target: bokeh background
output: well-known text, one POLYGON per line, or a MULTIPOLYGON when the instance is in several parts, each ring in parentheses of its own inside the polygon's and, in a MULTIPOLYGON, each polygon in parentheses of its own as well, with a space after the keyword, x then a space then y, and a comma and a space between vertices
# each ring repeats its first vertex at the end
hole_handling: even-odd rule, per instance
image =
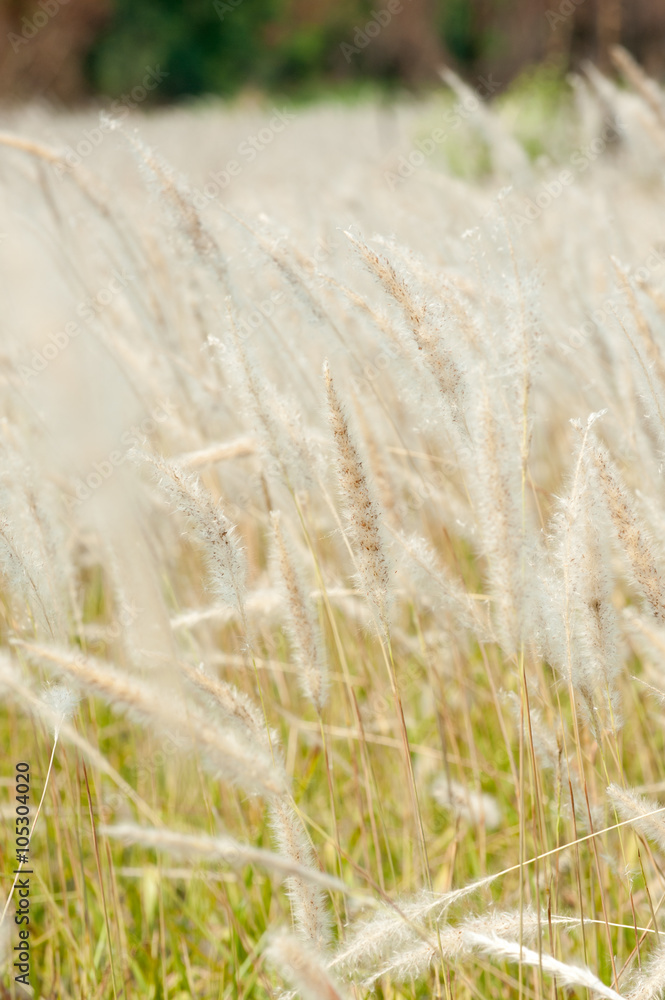
POLYGON ((665 62, 665 1, 657 0, 401 0, 401 9, 368 45, 361 45, 365 24, 387 7, 387 0, 161 0, 3 0, 0 9, 0 100, 44 99, 69 105, 100 97, 115 98, 138 84, 149 66, 161 66, 169 75, 152 100, 162 102, 210 95, 230 97, 248 89, 276 91, 306 98, 332 89, 350 93, 369 87, 422 89, 437 81, 437 69, 445 62, 470 80, 491 72, 503 88, 532 65, 546 63, 562 75, 588 58, 602 68, 609 66, 610 47, 621 42, 652 75, 662 76, 665 62))

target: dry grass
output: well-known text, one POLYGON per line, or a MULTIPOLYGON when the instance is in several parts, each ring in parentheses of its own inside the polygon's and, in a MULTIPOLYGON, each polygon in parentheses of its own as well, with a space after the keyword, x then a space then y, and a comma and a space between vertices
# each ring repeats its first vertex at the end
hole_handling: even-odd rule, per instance
MULTIPOLYGON (((665 288, 662 94, 619 54, 633 91, 592 73, 552 124, 555 157, 530 163, 516 139, 515 105, 443 118, 450 105, 306 109, 271 134, 271 109, 165 111, 108 133, 82 165, 66 169, 61 144, 77 145, 96 121, 26 109, 0 134, 3 298, 0 548, 3 714, 2 874, 6 898, 15 875, 15 763, 27 760, 32 774, 31 985, 41 998, 265 998, 291 988, 305 998, 539 998, 560 996, 661 997, 665 984, 661 930, 665 885, 664 590, 665 288), (448 136, 402 180, 398 171, 417 147, 440 124, 448 136), (458 177, 448 167, 467 147, 483 150, 484 176, 458 177), (210 178, 236 157, 243 167, 224 190, 210 178), (238 149, 254 133, 261 147, 251 162, 238 149)), ((15 941, 15 894, 7 906, 3 955, 15 941)), ((5 967, 8 996, 27 996, 5 967)))

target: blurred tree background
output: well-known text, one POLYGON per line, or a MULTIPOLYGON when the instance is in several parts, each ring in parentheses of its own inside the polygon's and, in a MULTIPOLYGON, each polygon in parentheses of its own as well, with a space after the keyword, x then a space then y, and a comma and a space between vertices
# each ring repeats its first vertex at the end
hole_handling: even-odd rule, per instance
POLYGON ((437 67, 446 62, 471 80, 490 73, 504 86, 528 66, 547 59, 563 71, 589 57, 605 67, 610 46, 620 40, 650 72, 661 75, 665 64, 665 0, 85 0, 83 0, 0 0, 0 94, 4 100, 39 96, 69 104, 97 96, 116 97, 138 85, 149 67, 160 67, 169 73, 153 98, 162 101, 207 95, 232 96, 247 86, 297 95, 374 80, 385 86, 422 87, 437 80, 437 67))

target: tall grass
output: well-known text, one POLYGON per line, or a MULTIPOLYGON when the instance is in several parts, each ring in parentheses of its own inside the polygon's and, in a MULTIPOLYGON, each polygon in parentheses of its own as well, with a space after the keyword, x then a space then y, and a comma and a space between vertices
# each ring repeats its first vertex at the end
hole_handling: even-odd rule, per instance
MULTIPOLYGON (((82 165, 69 167, 61 143, 77 144, 92 121, 26 110, 2 134, 4 321, 0 509, 3 776, 4 974, 10 996, 27 995, 13 983, 14 763, 29 760, 42 804, 32 832, 31 978, 35 997, 254 997, 353 998, 622 996, 642 1000, 663 996, 665 612, 663 462, 665 415, 664 97, 620 51, 626 89, 590 69, 551 125, 562 138, 557 159, 530 161, 517 140, 516 103, 465 114, 430 159, 410 155, 439 106, 305 110, 222 190, 210 180, 251 132, 266 126, 261 110, 164 112, 112 131, 82 165), (467 143, 483 143, 491 169, 483 179, 453 177, 445 162, 467 143)), ((461 102, 470 92, 449 74, 461 102)))

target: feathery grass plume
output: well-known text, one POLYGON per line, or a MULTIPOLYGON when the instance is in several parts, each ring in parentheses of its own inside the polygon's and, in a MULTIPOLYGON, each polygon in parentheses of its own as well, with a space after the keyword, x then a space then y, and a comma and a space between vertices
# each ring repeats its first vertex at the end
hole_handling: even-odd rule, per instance
POLYGON ((67 726, 78 705, 80 698, 70 686, 63 683, 46 682, 42 687, 41 694, 34 691, 14 661, 4 654, 0 656, 0 687, 5 688, 22 698, 36 716, 46 723, 57 743, 62 729, 67 726))
POLYGON ((658 665, 665 654, 665 626, 654 623, 652 617, 641 615, 634 606, 626 606, 622 612, 622 621, 624 632, 629 638, 630 644, 636 656, 645 664, 652 663, 658 665))
POLYGON ((311 601, 303 570, 299 563, 293 545, 281 523, 281 513, 274 510, 271 514, 273 534, 273 556, 281 580, 289 616, 289 631, 297 653, 300 686, 304 694, 311 702, 320 716, 326 701, 328 690, 328 669, 318 617, 311 601))
POLYGON ((67 685, 62 683, 46 684, 43 695, 43 702, 53 713, 52 731, 55 739, 58 739, 62 726, 70 720, 74 713, 80 700, 80 696, 67 685))
POLYGON ((227 835, 213 837, 200 834, 183 833, 169 829, 145 827, 130 823, 102 826, 99 831, 104 835, 124 842, 163 851, 171 855, 189 858, 201 858, 211 861, 222 861, 236 867, 247 865, 256 865, 282 877, 299 878, 302 882, 332 891, 348 892, 348 887, 338 879, 306 865, 300 865, 290 858, 278 853, 244 844, 227 835))
POLYGON ((185 662, 180 662, 179 667, 192 686, 208 697, 210 703, 222 711, 225 721, 232 722, 240 726, 246 738, 258 740, 266 750, 275 749, 279 741, 278 735, 273 729, 267 730, 263 714, 259 708, 248 696, 233 685, 206 672, 201 662, 197 670, 185 662))
POLYGON ((569 492, 560 502, 555 520, 556 614, 561 626, 549 619, 545 627, 550 629, 549 644, 552 658, 560 672, 578 694, 591 724, 595 729, 605 713, 598 714, 602 705, 609 714, 612 730, 620 725, 617 679, 621 664, 619 641, 618 616, 613 603, 614 578, 607 538, 610 526, 605 508, 589 480, 587 443, 592 426, 601 413, 589 415, 584 431, 578 421, 571 422, 581 437, 569 492))
POLYGON ((29 565, 26 556, 15 536, 13 526, 9 519, 0 515, 0 567, 9 587, 15 593, 21 594, 24 605, 30 608, 32 616, 41 629, 51 636, 55 637, 55 626, 53 620, 53 608, 41 592, 41 572, 36 572, 37 567, 29 565))
POLYGON ((123 254, 132 261, 132 266, 139 270, 139 263, 134 244, 128 236, 126 220, 111 190, 98 177, 79 164, 71 164, 68 150, 57 150, 21 136, 3 132, 0 136, 0 146, 21 150, 36 160, 62 171, 61 175, 70 180, 94 209, 98 216, 106 222, 119 240, 123 254))
MULTIPOLYGON (((22 553, 26 559, 26 568, 35 572, 35 579, 42 595, 40 604, 48 606, 53 627, 57 629, 56 640, 61 642, 68 633, 68 620, 73 610, 76 573, 69 550, 66 531, 60 515, 61 499, 53 483, 42 480, 14 449, 8 456, 4 479, 8 484, 8 490, 20 516, 13 519, 20 532, 22 553)), ((25 444, 19 438, 17 444, 25 444)))
POLYGON ((16 644, 35 662, 51 666, 89 692, 100 696, 110 704, 123 708, 135 720, 171 734, 175 732, 188 739, 188 744, 201 752, 211 771, 248 790, 266 795, 283 794, 288 788, 286 775, 271 759, 270 754, 255 741, 251 743, 236 730, 221 730, 203 710, 191 705, 184 707, 177 694, 133 679, 108 664, 89 656, 16 640, 16 644))
POLYGON ((333 968, 341 975, 352 976, 360 970, 376 969, 377 963, 390 961, 391 957, 413 946, 414 934, 422 941, 424 931, 426 941, 432 925, 440 925, 451 907, 491 882, 494 878, 490 876, 461 888, 444 893, 431 892, 424 890, 412 897, 396 900, 394 907, 384 903, 372 917, 356 921, 351 926, 345 940, 338 947, 328 963, 328 967, 333 968))
POLYGON ((298 992, 302 1000, 344 1000, 344 995, 340 989, 333 981, 324 967, 319 954, 297 937, 284 931, 271 934, 265 954, 268 962, 278 968, 284 977, 298 992))
POLYGON ((475 321, 477 317, 472 315, 471 308, 477 296, 475 281, 469 280, 469 276, 460 272, 452 263, 434 265, 425 261, 421 254, 392 238, 388 239, 377 233, 373 238, 374 242, 386 248, 386 252, 390 257, 393 270, 397 269, 398 260, 404 270, 404 280, 418 288, 418 294, 427 308, 433 307, 437 315, 450 310, 456 319, 461 330, 472 344, 480 346, 478 339, 479 331, 476 327, 475 321), (432 298, 440 301, 432 303, 432 298))
MULTIPOLYGON (((629 305, 648 362, 653 368, 661 384, 661 390, 665 379, 665 362, 660 344, 654 336, 654 331, 638 300, 638 294, 642 292, 645 287, 645 279, 641 276, 632 274, 630 268, 614 256, 610 257, 619 286, 629 305)), ((621 322, 615 310, 614 316, 621 322)))
POLYGON ((188 471, 235 458, 252 456, 256 451, 256 442, 251 436, 242 436, 231 441, 212 444, 200 449, 180 455, 174 462, 177 466, 188 471))
POLYGON ((291 491, 299 492, 311 489, 314 483, 312 472, 316 462, 295 401, 282 396, 271 381, 267 378, 250 347, 238 333, 233 312, 227 303, 227 309, 231 325, 234 351, 230 365, 228 353, 223 354, 227 369, 238 384, 249 413, 253 415, 258 439, 262 445, 268 468, 273 468, 278 476, 291 491))
POLYGON ((251 590, 246 594, 242 610, 244 614, 239 614, 237 607, 231 607, 227 604, 214 605, 198 609, 191 609, 174 616, 170 623, 173 630, 188 629, 193 627, 200 623, 213 621, 222 625, 240 618, 241 623, 245 618, 259 618, 265 621, 280 621, 282 612, 282 600, 280 592, 274 587, 251 590))
POLYGON ((521 946, 518 942, 510 941, 496 935, 489 935, 476 932, 467 932, 466 939, 476 950, 490 957, 534 966, 554 976, 559 983, 565 986, 582 986, 599 995, 612 1000, 622 1000, 620 995, 601 981, 587 968, 567 964, 543 952, 538 952, 521 946))
POLYGON ((402 531, 392 532, 404 551, 405 568, 416 587, 418 597, 436 608, 442 608, 453 615, 457 629, 465 628, 471 631, 477 639, 482 638, 488 641, 492 640, 488 622, 483 620, 482 609, 478 608, 478 602, 473 600, 460 582, 456 579, 441 562, 436 552, 426 539, 415 534, 409 535, 402 531))
POLYGON ((324 365, 324 373, 329 415, 337 452, 338 483, 343 498, 357 565, 360 586, 376 610, 382 627, 386 630, 390 600, 390 576, 379 508, 369 484, 358 448, 353 439, 345 409, 336 391, 327 361, 324 365))
POLYGON ((639 972, 634 972, 626 987, 625 996, 626 1000, 661 1000, 665 992, 665 943, 661 943, 655 948, 648 961, 639 972))
POLYGON ((169 213, 199 258, 205 263, 212 265, 213 272, 217 278, 225 282, 228 274, 228 264, 222 253, 216 240, 204 222, 194 202, 194 196, 187 183, 176 175, 176 171, 157 150, 151 148, 139 137, 129 133, 124 129, 120 129, 137 157, 149 183, 156 182, 158 190, 169 213))
POLYGON ((482 553, 487 558, 489 587, 492 599, 493 616, 500 644, 508 655, 513 655, 529 631, 528 625, 532 608, 533 590, 526 585, 534 567, 528 566, 529 547, 527 538, 528 516, 522 509, 522 476, 518 452, 503 414, 498 409, 498 403, 490 397, 487 383, 479 387, 473 417, 475 451, 473 463, 467 461, 467 479, 476 515, 482 553))
MULTIPOLYGON (((407 999, 435 994, 543 999, 558 992, 549 972, 489 957, 465 933, 500 939, 521 960, 523 946, 590 969, 616 991, 643 960, 642 999, 658 993, 661 969, 647 965, 659 916, 658 871, 646 862, 640 884, 622 875, 643 828, 631 829, 624 859, 605 788, 611 781, 659 797, 662 707, 618 667, 630 642, 633 673, 664 693, 665 622, 633 584, 593 462, 590 432, 575 493, 569 417, 608 407, 602 438, 660 561, 665 517, 657 407, 665 326, 665 265, 661 244, 665 133, 636 96, 608 88, 615 116, 627 114, 627 142, 617 144, 601 102, 593 98, 591 129, 549 104, 567 96, 547 81, 547 124, 542 119, 541 80, 524 89, 508 93, 500 121, 543 152, 535 174, 508 199, 491 164, 481 184, 429 169, 400 170, 393 186, 376 161, 376 123, 404 142, 442 123, 436 104, 313 110, 280 132, 263 131, 252 108, 135 114, 133 123, 154 149, 174 150, 203 193, 185 188, 155 156, 159 213, 141 195, 128 151, 107 136, 91 155, 132 221, 115 235, 108 203, 84 200, 67 162, 5 148, 0 183, 0 252, 9 325, 0 343, 0 448, 0 513, 22 564, 0 578, 0 639, 53 633, 71 658, 105 648, 84 672, 99 675, 102 658, 134 687, 116 710, 90 695, 82 713, 88 744, 45 703, 42 676, 83 691, 80 681, 19 656, 0 675, 5 743, 33 764, 46 759, 52 726, 86 766, 103 823, 139 822, 163 832, 127 830, 145 909, 158 946, 141 954, 141 975, 178 993, 277 992, 278 974, 262 962, 262 929, 296 926, 326 972, 357 1000, 369 993, 407 999), (403 676, 402 733, 395 730, 384 680, 384 650, 365 634, 378 617, 373 604, 352 584, 354 531, 327 496, 333 432, 306 427, 323 394, 317 373, 331 344, 342 345, 330 362, 380 527, 390 544, 391 647, 403 676), (76 499, 109 475, 120 491, 129 439, 196 477, 231 521, 241 520, 251 592, 225 578, 226 598, 215 595, 195 529, 166 500, 139 506, 74 499, 70 472, 80 455, 76 499), (288 397, 297 399, 315 458, 305 512, 333 616, 323 629, 331 682, 324 726, 299 691, 296 641, 282 642, 288 606, 266 570, 272 508, 281 508, 285 547, 291 539, 300 608, 322 607, 285 478, 297 485, 298 421, 290 422, 288 397), (494 835, 475 826, 457 838, 426 791, 444 760, 449 778, 443 800, 478 821, 483 803, 458 787, 493 791, 506 822, 494 835), (93 338, 49 330, 38 286, 93 329, 93 338), (254 167, 226 184, 219 165, 251 134, 263 137, 254 167), (372 238, 368 268, 335 227, 343 217, 392 235, 372 238), (605 724, 608 687, 632 701, 619 739, 605 724), (233 332, 226 304, 252 365, 235 373, 246 394, 229 390, 233 332), (577 912, 584 933, 527 907, 550 898, 577 912), (228 934, 219 934, 218 897, 192 876, 218 870, 230 891, 222 893, 228 934), (595 733, 578 723, 562 688, 571 658, 575 705, 599 717, 595 733), (159 895, 159 871, 179 847, 189 860, 166 870, 189 890, 159 895), (345 894, 336 882, 335 851, 366 888, 345 894), (151 406, 168 395, 178 414, 143 432, 151 406), (285 747, 276 744, 253 702, 253 676, 285 747), (289 220, 280 231, 264 216, 246 224, 220 202, 289 220), (535 259, 544 267, 538 303, 522 275, 535 259), (418 778, 416 795, 395 775, 402 752, 418 778), (463 886, 445 897, 418 892, 421 870, 440 889, 463 886), (153 809, 122 779, 137 767, 153 809), (630 626, 616 643, 614 609, 627 604, 630 626), (219 779, 237 753, 237 790, 219 779), (243 614, 257 639, 242 656, 243 614), (618 278, 606 264, 609 250, 626 262, 618 278), (422 867, 411 832, 422 817, 422 867), (517 726, 507 716, 504 691, 520 711, 517 726), (177 939, 183 923, 194 929, 182 954, 177 939), (211 331, 226 341, 223 357, 207 341, 211 331), (294 717, 294 696, 312 719, 294 717), (324 232, 329 244, 306 260, 324 232), (283 787, 269 790, 272 766, 283 787), (64 630, 49 610, 60 603, 64 630), (196 548, 182 551, 181 530, 196 548), (318 951, 330 935, 336 951, 318 951)), ((95 871, 95 838, 75 835, 86 792, 83 767, 65 769, 47 797, 34 845, 48 837, 38 889, 54 920, 32 985, 105 1000, 132 978, 132 898, 115 893, 113 874, 123 876, 124 839, 111 835, 101 843, 112 898, 85 889, 95 871)), ((462 127, 451 144, 465 167, 487 150, 462 127)), ((56 124, 75 147, 87 122, 60 117, 56 124)), ((185 501, 171 481, 173 506, 199 503, 198 482, 185 501)), ((633 808, 625 825, 664 818, 633 808)), ((105 698, 116 703, 121 689, 104 678, 105 698)), ((29 119, 48 131, 46 116, 33 108, 29 119)), ((582 985, 558 993, 587 995, 582 985)))
POLYGON ((51 482, 41 482, 19 450, 22 445, 28 451, 29 443, 18 427, 12 434, 12 444, 4 437, 0 444, 0 569, 7 580, 9 592, 21 596, 16 608, 17 615, 28 608, 35 628, 55 641, 63 641, 68 633, 68 619, 75 576, 60 514, 61 502, 51 482))
MULTIPOLYGON (((493 235, 489 247, 512 275, 506 289, 499 297, 493 290, 493 280, 479 281, 479 290, 483 303, 485 336, 482 350, 476 354, 475 377, 469 388, 469 408, 466 418, 473 444, 472 449, 463 454, 465 479, 474 508, 481 552, 487 559, 489 587, 499 640, 506 653, 512 656, 523 642, 532 643, 535 632, 535 589, 529 583, 539 571, 543 556, 541 537, 535 530, 529 462, 533 425, 532 386, 535 372, 537 335, 536 306, 536 277, 523 278, 509 232, 493 235), (506 239, 507 249, 498 242, 506 239)), ((479 274, 490 279, 487 261, 488 253, 475 250, 473 255, 478 267, 483 259, 485 270, 479 274)))
POLYGON ((496 798, 486 793, 480 793, 454 780, 448 778, 447 774, 443 772, 437 776, 431 786, 432 797, 443 807, 473 826, 483 825, 489 832, 500 827, 502 820, 502 813, 496 798))
POLYGON ((381 977, 388 976, 395 982, 404 982, 410 979, 420 979, 443 958, 452 964, 472 954, 476 946, 471 935, 477 933, 504 938, 509 935, 519 935, 522 929, 523 942, 535 941, 548 926, 573 926, 581 924, 578 918, 554 915, 544 912, 539 914, 531 908, 525 908, 523 912, 492 912, 469 918, 454 925, 445 925, 439 928, 435 939, 429 934, 412 932, 412 940, 393 952, 378 969, 363 978, 362 985, 367 988, 373 988, 381 977))
POLYGON ((239 614, 242 622, 246 625, 244 604, 247 569, 245 555, 237 541, 234 526, 208 492, 197 479, 176 466, 155 456, 146 454, 141 456, 154 467, 158 474, 160 488, 175 508, 183 512, 193 525, 204 548, 212 583, 217 594, 239 614))
POLYGON ((60 715, 61 706, 55 709, 45 701, 44 696, 37 693, 15 663, 8 658, 0 655, 0 689, 4 694, 9 692, 17 703, 21 704, 28 712, 45 723, 57 735, 59 740, 70 744, 78 749, 81 753, 100 773, 108 776, 130 801, 153 823, 159 823, 159 818, 113 767, 104 755, 87 740, 60 715))
POLYGON ((651 800, 628 789, 624 789, 615 784, 608 786, 607 791, 609 798, 620 817, 624 820, 629 820, 633 827, 657 844, 661 851, 665 853, 665 806, 661 806, 658 802, 651 800))
POLYGON ((665 439, 665 364, 659 343, 639 303, 637 291, 629 276, 628 269, 616 258, 612 256, 611 260, 621 289, 630 309, 634 323, 635 335, 627 317, 621 316, 616 308, 612 310, 616 320, 630 346, 630 360, 634 373, 636 389, 644 406, 637 411, 638 415, 643 417, 647 437, 661 445, 665 439))
POLYGON ((442 335, 445 318, 432 301, 417 293, 405 279, 398 275, 392 263, 386 258, 377 254, 363 241, 359 241, 349 233, 344 233, 374 275, 386 290, 402 308, 420 358, 432 376, 454 419, 463 411, 464 404, 465 384, 463 369, 451 350, 446 345, 442 335))
POLYGON ((395 470, 391 454, 387 449, 385 442, 379 440, 376 433, 378 426, 376 411, 367 405, 366 409, 356 408, 356 414, 359 419, 359 429, 365 446, 370 476, 375 484, 376 494, 381 508, 385 515, 387 528, 392 522, 399 523, 399 513, 397 509, 399 491, 395 477, 395 470))
MULTIPOLYGON (((329 944, 331 933, 330 916, 327 909, 324 894, 318 889, 298 876, 288 878, 287 888, 295 924, 301 936, 312 943, 319 951, 323 951, 329 944)), ((280 854, 296 863, 300 867, 318 871, 316 856, 311 842, 302 822, 290 802, 285 798, 273 797, 270 803, 270 820, 274 838, 280 854)))
POLYGON ((623 481, 606 448, 598 446, 592 449, 588 458, 590 467, 593 471, 595 485, 608 511, 615 534, 631 569, 633 580, 645 599, 652 614, 658 622, 665 622, 665 590, 657 559, 657 552, 649 531, 642 521, 623 481))
MULTIPOLYGON (((327 942, 330 933, 329 922, 323 895, 308 883, 322 884, 311 844, 299 818, 287 800, 272 798, 270 812, 273 830, 280 854, 284 861, 284 873, 289 875, 287 885, 288 893, 296 922, 302 934, 320 944, 327 942), (312 877, 307 879, 298 874, 302 871, 312 872, 312 877)), ((200 670, 195 671, 183 664, 183 670, 190 681, 213 698, 214 704, 242 726, 245 735, 258 740, 266 751, 270 750, 280 769, 284 766, 281 754, 276 752, 277 738, 271 729, 269 740, 267 727, 255 705, 233 686, 210 677, 200 670)))
MULTIPOLYGON (((310 289, 303 273, 292 262, 283 236, 276 235, 274 231, 264 225, 263 232, 253 227, 226 206, 222 206, 223 212, 250 236, 265 258, 273 264, 298 302, 306 308, 312 318, 321 322, 325 322, 337 333, 333 321, 328 315, 322 302, 310 289)), ((266 222, 266 216, 262 215, 262 221, 266 222)))

